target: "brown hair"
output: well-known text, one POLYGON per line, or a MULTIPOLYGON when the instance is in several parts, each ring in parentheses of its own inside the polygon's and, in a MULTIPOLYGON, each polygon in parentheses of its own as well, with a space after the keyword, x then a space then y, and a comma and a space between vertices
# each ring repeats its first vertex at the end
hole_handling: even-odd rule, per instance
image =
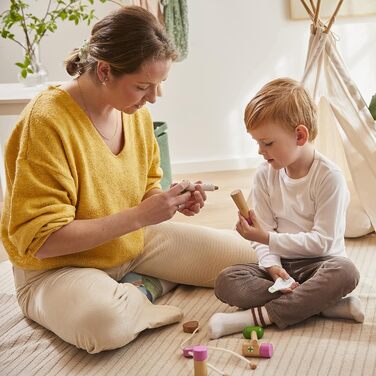
POLYGON ((289 78, 280 78, 267 83, 248 104, 245 110, 244 120, 248 132, 257 127, 262 123, 266 121, 276 121, 280 122, 289 129, 294 129, 299 125, 305 125, 309 132, 309 141, 313 141, 317 135, 317 113, 316 106, 310 96, 304 88, 301 83, 289 78))
POLYGON ((112 74, 116 76, 120 76, 126 73, 133 73, 137 71, 145 61, 150 60, 177 59, 177 54, 164 28, 154 16, 149 11, 137 6, 124 6, 117 10, 112 12, 94 25, 92 30, 90 39, 83 47, 75 49, 65 61, 66 71, 72 76, 79 75, 88 71, 95 72, 98 60, 104 61, 110 64, 112 74))

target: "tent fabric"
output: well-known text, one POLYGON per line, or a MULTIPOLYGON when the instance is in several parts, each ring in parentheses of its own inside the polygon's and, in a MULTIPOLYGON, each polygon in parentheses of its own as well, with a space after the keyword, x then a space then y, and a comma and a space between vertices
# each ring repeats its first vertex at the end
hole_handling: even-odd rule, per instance
POLYGON ((301 82, 311 95, 318 106, 318 136, 315 144, 318 150, 337 164, 344 171, 351 195, 351 200, 348 210, 346 232, 345 236, 352 237, 362 236, 376 229, 376 124, 356 85, 352 80, 337 49, 335 40, 332 33, 324 33, 323 29, 312 27, 304 75, 301 82))

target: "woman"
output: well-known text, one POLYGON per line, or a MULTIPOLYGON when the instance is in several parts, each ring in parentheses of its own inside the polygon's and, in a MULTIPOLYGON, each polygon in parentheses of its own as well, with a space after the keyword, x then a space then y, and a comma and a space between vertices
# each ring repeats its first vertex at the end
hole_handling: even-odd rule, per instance
POLYGON ((226 266, 240 262, 250 262, 255 259, 248 243, 236 237, 232 231, 219 231, 196 226, 168 223, 177 211, 189 216, 197 214, 203 206, 206 197, 198 184, 194 193, 184 191, 186 184, 180 183, 163 193, 160 188, 159 150, 153 133, 152 119, 143 105, 147 102, 154 103, 160 83, 166 79, 172 62, 176 55, 162 27, 150 13, 139 7, 124 7, 106 17, 94 26, 89 43, 73 53, 66 63, 67 72, 77 78, 59 87, 51 87, 44 91, 25 109, 8 143, 6 151, 7 193, 2 220, 2 239, 13 265, 18 301, 25 315, 55 333, 64 340, 91 353, 120 347, 130 342, 144 329, 157 327, 179 321, 182 316, 181 310, 175 307, 152 304, 136 284, 123 283, 131 271, 173 282, 212 287, 217 274, 226 266))

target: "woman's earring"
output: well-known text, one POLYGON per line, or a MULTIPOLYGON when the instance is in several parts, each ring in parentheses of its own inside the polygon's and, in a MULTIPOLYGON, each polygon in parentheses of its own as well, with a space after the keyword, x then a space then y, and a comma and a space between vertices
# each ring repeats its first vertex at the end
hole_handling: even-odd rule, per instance
POLYGON ((105 86, 106 86, 108 79, 107 75, 106 78, 105 76, 102 82, 101 80, 101 84, 105 86))

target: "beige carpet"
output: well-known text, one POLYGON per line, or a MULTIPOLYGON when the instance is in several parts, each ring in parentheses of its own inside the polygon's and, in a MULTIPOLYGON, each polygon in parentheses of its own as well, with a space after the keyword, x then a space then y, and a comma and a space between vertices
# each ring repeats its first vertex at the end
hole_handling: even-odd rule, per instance
MULTIPOLYGON (((65 343, 52 333, 24 318, 18 307, 14 293, 10 262, 2 262, 0 266, 0 376, 15 376, 56 376, 85 376, 117 375, 138 376, 178 376, 193 375, 193 361, 182 357, 179 345, 189 336, 182 331, 181 324, 144 332, 132 343, 120 349, 95 355, 90 355, 65 343)), ((361 271, 361 281, 356 291, 361 298, 366 314, 365 324, 356 324, 350 321, 326 319, 319 317, 312 318, 304 323, 282 331, 272 327, 266 329, 263 341, 273 343, 275 353, 271 359, 259 359, 256 371, 248 370, 243 362, 228 354, 209 350, 209 362, 222 369, 229 375, 302 376, 367 376, 376 375, 376 236, 373 234, 366 237, 347 241, 348 254, 361 271)), ((240 334, 233 335, 214 341, 208 341, 206 329, 207 321, 214 312, 223 311, 229 312, 233 310, 220 302, 215 298, 211 289, 196 288, 181 286, 174 291, 161 299, 159 304, 171 304, 181 307, 186 315, 183 321, 196 320, 200 322, 202 329, 193 339, 192 344, 208 344, 227 348, 240 353, 242 339, 240 334)), ((230 200, 226 200, 231 185, 242 188, 249 185, 248 173, 244 174, 234 184, 233 175, 221 175, 221 180, 216 180, 210 175, 205 179, 221 185, 223 196, 210 193, 206 213, 210 213, 210 218, 204 212, 201 217, 191 219, 194 223, 211 224, 215 223, 215 227, 230 227, 237 215, 230 200)), ((209 370, 209 375, 217 375, 215 371, 209 370)), ((188 219, 177 217, 181 222, 188 219)))

